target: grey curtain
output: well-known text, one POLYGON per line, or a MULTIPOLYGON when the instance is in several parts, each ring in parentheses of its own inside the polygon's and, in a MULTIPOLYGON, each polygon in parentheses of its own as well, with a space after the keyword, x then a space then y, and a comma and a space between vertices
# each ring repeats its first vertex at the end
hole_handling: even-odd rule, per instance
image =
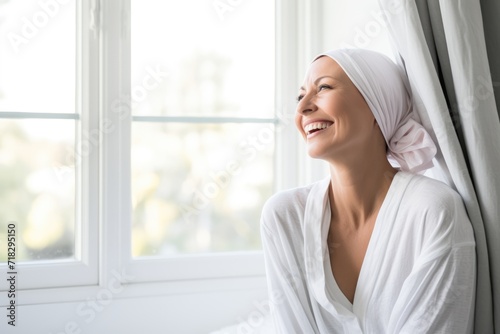
POLYGON ((500 123, 499 119, 500 83, 500 0, 412 0, 402 1, 380 0, 381 9, 385 11, 390 33, 397 51, 412 83, 413 92, 422 107, 419 112, 423 124, 433 135, 440 148, 437 158, 437 168, 441 169, 444 179, 462 195, 475 232, 478 270, 476 296, 475 333, 500 333, 500 123), (429 72, 429 75, 418 74, 418 70, 429 72), (400 8, 395 9, 394 2, 400 2, 400 8), (431 91, 425 88, 426 83, 431 91))

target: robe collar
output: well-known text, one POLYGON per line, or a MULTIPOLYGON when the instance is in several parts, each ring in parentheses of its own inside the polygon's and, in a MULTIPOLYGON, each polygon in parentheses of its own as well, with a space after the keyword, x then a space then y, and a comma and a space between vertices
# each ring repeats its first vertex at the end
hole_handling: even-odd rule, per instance
POLYGON ((341 318, 346 321, 357 321, 352 316, 352 308, 349 310, 339 302, 333 300, 328 290, 327 281, 327 270, 331 272, 331 266, 328 252, 327 239, 331 218, 331 212, 328 194, 329 192, 330 176, 313 185, 307 199, 305 210, 304 223, 303 229, 304 235, 304 256, 305 270, 309 289, 312 296, 322 307, 337 318, 341 318))

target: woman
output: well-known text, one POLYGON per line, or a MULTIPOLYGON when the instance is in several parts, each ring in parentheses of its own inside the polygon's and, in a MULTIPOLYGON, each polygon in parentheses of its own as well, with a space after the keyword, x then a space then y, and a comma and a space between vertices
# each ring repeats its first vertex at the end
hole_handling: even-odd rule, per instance
POLYGON ((473 327, 475 287, 475 244, 472 229, 460 196, 445 184, 418 174, 431 166, 436 149, 432 140, 413 113, 409 86, 403 73, 390 59, 376 52, 357 49, 334 50, 319 56, 312 62, 299 93, 295 124, 306 142, 309 156, 329 162, 330 177, 309 186, 278 193, 268 200, 263 210, 261 228, 272 311, 276 329, 280 333, 470 333, 473 327))

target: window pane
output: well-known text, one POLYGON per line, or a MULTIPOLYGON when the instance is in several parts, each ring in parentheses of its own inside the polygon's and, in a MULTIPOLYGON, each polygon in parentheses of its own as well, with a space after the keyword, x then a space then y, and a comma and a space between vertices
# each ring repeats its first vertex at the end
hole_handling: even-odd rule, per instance
POLYGON ((217 1, 195 0, 186 1, 170 0, 132 0, 131 22, 132 50, 132 88, 131 95, 134 115, 266 117, 274 117, 274 105, 275 19, 274 0, 234 1, 217 1))
POLYGON ((274 1, 262 0, 243 2, 140 0, 132 0, 132 82, 131 91, 132 111, 135 116, 184 116, 199 117, 198 124, 172 123, 134 122, 132 126, 132 170, 133 216, 132 239, 133 256, 167 256, 172 254, 246 250, 260 249, 259 223, 261 206, 273 190, 274 150, 274 124, 222 124, 204 123, 204 117, 222 116, 252 118, 274 118, 275 38, 274 30, 275 22, 274 1))
POLYGON ((260 248, 260 234, 259 229, 260 211, 265 200, 272 194, 273 182, 274 126, 270 124, 206 124, 200 125, 177 123, 138 123, 133 123, 132 162, 133 220, 132 237, 133 256, 161 256, 180 253, 188 253, 222 251, 252 250, 260 248))
MULTIPOLYGON (((75 159, 74 154, 75 120, 0 120, 0 240, 5 241, 7 237, 7 226, 10 221, 17 224, 16 257, 18 261, 68 258, 73 256, 75 252, 74 242, 75 216, 75 159)), ((0 247, 0 261, 7 261, 7 247, 0 247)))
POLYGON ((75 1, 50 1, 28 0, 19 1, 9 0, 0 1, 0 111, 10 111, 58 113, 75 113, 75 82, 76 10, 75 1))

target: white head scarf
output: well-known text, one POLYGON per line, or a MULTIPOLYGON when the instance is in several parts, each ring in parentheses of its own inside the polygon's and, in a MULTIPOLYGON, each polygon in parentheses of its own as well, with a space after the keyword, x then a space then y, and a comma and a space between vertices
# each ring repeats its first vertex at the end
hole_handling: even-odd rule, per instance
POLYGON ((337 62, 360 92, 371 110, 379 126, 388 146, 388 157, 390 161, 395 160, 402 170, 419 173, 433 166, 432 160, 436 153, 436 146, 428 133, 418 121, 418 116, 414 114, 410 88, 406 76, 402 70, 385 55, 365 49, 338 49, 318 55, 314 60, 322 56, 328 56, 337 62))

